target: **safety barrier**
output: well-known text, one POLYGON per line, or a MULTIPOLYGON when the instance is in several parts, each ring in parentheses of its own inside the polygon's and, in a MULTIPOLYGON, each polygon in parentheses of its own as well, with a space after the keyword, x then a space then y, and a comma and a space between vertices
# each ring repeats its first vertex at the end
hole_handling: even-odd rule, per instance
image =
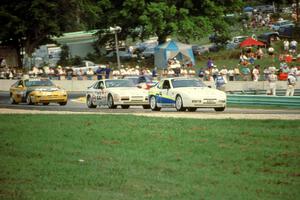
POLYGON ((227 96, 227 102, 228 104, 247 105, 254 105, 273 106, 278 106, 287 107, 300 108, 300 96, 291 96, 293 97, 285 96, 278 96, 258 95, 240 95, 230 94, 228 95, 227 96))
MULTIPOLYGON (((227 91, 228 94, 245 95, 266 95, 268 91, 269 90, 240 90, 238 91, 227 91)), ((286 89, 277 89, 276 91, 276 95, 279 96, 285 96, 286 92, 286 89)), ((294 94, 294 96, 300 96, 300 89, 295 89, 294 94)))

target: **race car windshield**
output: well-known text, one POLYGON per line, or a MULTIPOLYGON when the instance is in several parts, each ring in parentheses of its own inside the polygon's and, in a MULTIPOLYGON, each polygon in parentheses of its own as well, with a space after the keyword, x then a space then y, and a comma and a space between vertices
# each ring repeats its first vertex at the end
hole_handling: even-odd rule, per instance
POLYGON ((122 80, 110 80, 106 81, 106 86, 107 88, 120 87, 135 87, 134 83, 132 81, 128 80, 124 80, 126 79, 122 80))
POLYGON ((54 84, 49 80, 25 80, 25 86, 28 87, 43 86, 54 86, 54 84))
POLYGON ((194 79, 177 80, 175 80, 173 79, 171 82, 172 82, 173 88, 188 87, 206 87, 204 83, 198 80, 194 79))

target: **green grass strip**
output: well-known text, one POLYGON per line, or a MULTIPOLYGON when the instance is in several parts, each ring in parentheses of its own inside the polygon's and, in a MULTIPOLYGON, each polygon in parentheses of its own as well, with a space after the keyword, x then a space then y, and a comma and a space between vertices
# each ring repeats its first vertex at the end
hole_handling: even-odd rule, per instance
POLYGON ((0 115, 0 199, 120 199, 124 200, 159 199, 185 199, 189 200, 210 199, 252 199, 300 199, 300 121, 262 120, 209 120, 166 118, 154 118, 118 115, 0 115))

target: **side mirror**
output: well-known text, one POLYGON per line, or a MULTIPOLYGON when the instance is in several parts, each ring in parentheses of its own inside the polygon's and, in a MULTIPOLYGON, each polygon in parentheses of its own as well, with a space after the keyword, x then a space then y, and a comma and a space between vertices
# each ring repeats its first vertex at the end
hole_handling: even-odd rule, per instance
POLYGON ((98 87, 102 90, 104 89, 104 86, 102 86, 98 87))
POLYGON ((212 86, 208 86, 208 88, 212 88, 212 86))
POLYGON ((19 88, 23 88, 23 86, 21 85, 16 86, 19 88))

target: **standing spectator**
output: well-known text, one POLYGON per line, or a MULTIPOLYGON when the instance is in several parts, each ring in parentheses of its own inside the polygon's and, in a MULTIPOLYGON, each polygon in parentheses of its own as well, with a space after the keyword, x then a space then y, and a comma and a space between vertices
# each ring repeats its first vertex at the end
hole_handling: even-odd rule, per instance
POLYGON ((55 72, 53 68, 51 67, 49 70, 49 77, 51 80, 55 78, 55 72))
POLYGON ((106 65, 105 74, 105 79, 109 79, 110 77, 111 69, 109 65, 106 65))
POLYGON ((268 67, 265 67, 263 71, 264 75, 264 80, 268 80, 268 79, 270 72, 268 67))
POLYGON ((83 77, 84 73, 82 69, 79 69, 79 70, 76 75, 77 75, 77 80, 83 80, 83 77))
POLYGON ((214 66, 213 61, 211 58, 212 57, 209 57, 207 63, 207 68, 212 68, 214 66))
POLYGON ((57 74, 57 80, 61 80, 61 77, 63 73, 61 66, 60 65, 57 67, 56 74, 57 72, 56 76, 57 74))
POLYGON ((268 78, 269 86, 269 93, 267 94, 271 95, 276 96, 276 90, 277 74, 276 76, 275 71, 273 67, 272 67, 268 70, 270 70, 270 74, 268 78))
POLYGON ((213 60, 212 61, 211 57, 209 57, 207 63, 207 67, 210 72, 211 72, 212 69, 214 65, 213 60))
POLYGON ((211 72, 212 75, 214 82, 216 78, 219 73, 219 71, 216 65, 213 65, 213 67, 211 71, 211 72))
POLYGON ((295 54, 297 49, 297 42, 295 39, 291 41, 290 44, 291 50, 293 54, 295 54))
POLYGON ((293 73, 289 73, 287 81, 288 83, 286 84, 288 84, 286 92, 286 96, 294 96, 294 92, 296 84, 297 78, 296 80, 296 75, 293 73))
POLYGON ((240 79, 240 71, 238 66, 237 65, 234 69, 234 80, 237 81, 240 79))
POLYGON ((233 69, 229 69, 228 72, 229 81, 234 81, 234 70, 233 69))
POLYGON ((96 71, 97 79, 97 80, 101 80, 102 78, 103 69, 102 69, 100 65, 96 71))
POLYGON ((204 81, 205 75, 205 71, 202 67, 199 71, 198 76, 201 81, 204 81))
POLYGON ((225 91, 225 81, 222 75, 223 74, 218 73, 215 79, 216 90, 217 89, 224 91, 225 91))
POLYGON ((220 71, 221 75, 222 75, 225 82, 226 84, 227 82, 227 77, 228 71, 226 67, 227 66, 223 66, 223 67, 220 71))
POLYGON ((157 67, 154 67, 152 71, 152 78, 156 78, 157 76, 157 67))
POLYGON ((269 56, 273 57, 274 59, 274 49, 271 45, 268 49, 268 52, 269 56))
POLYGON ((251 72, 250 71, 249 67, 247 65, 243 65, 241 69, 241 74, 244 81, 249 81, 250 80, 250 76, 249 78, 251 72))
POLYGON ((253 70, 252 72, 253 80, 253 81, 257 82, 259 79, 260 72, 259 71, 259 67, 261 66, 257 65, 256 65, 253 70))
POLYGON ((289 50, 289 42, 286 38, 283 43, 284 49, 287 53, 289 50))
POLYGON ((93 79, 94 71, 93 72, 92 68, 88 68, 88 71, 86 72, 87 80, 92 80, 93 79))
POLYGON ((73 74, 73 69, 69 67, 66 67, 67 80, 72 80, 73 74))
POLYGON ((262 49, 259 47, 257 50, 256 55, 257 53, 257 59, 261 59, 262 58, 264 54, 262 49))

